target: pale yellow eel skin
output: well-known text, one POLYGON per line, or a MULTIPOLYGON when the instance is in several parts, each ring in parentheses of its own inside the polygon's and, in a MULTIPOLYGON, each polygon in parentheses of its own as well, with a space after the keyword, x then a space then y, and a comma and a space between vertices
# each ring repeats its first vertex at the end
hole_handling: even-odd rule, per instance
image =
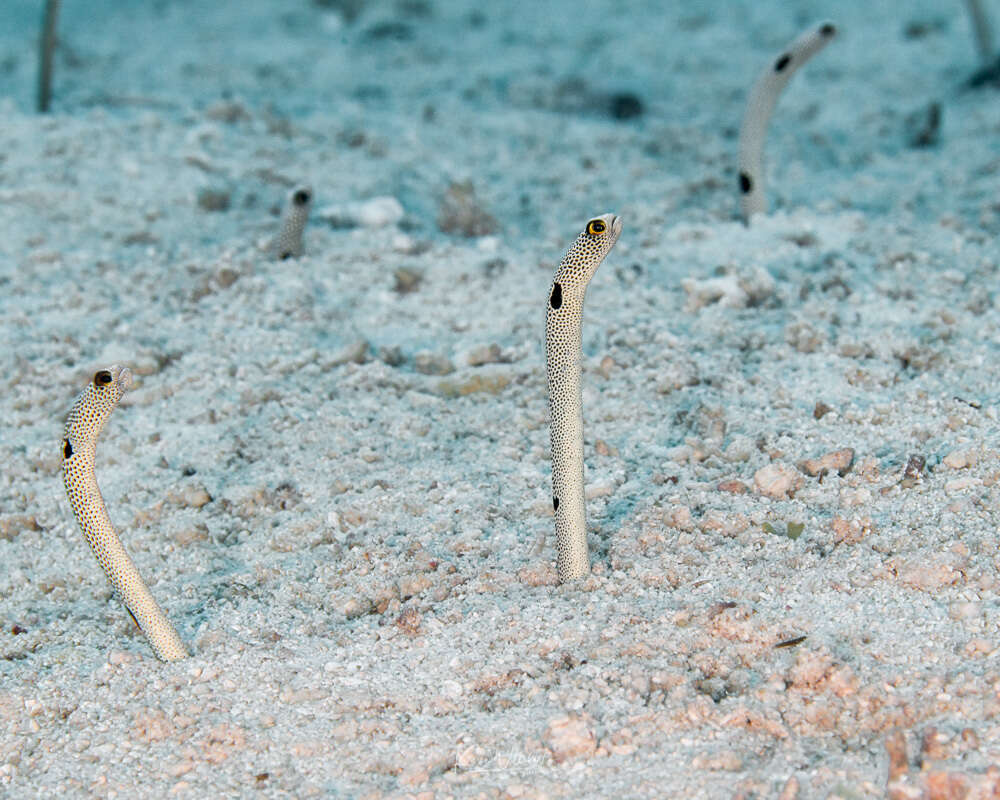
POLYGON ((750 93, 739 136, 739 154, 738 161, 741 214, 747 225, 753 215, 767 212, 767 203, 764 190, 763 149, 766 132, 779 95, 794 73, 833 39, 837 31, 836 26, 829 22, 825 22, 806 31, 798 37, 761 72, 750 93))
POLYGON ((130 384, 132 377, 129 369, 118 364, 96 372, 69 412, 62 442, 63 476, 68 499, 78 522, 96 558, 135 622, 145 635, 157 656, 164 661, 173 661, 185 658, 188 652, 174 627, 153 597, 115 531, 108 514, 95 477, 95 456, 97 440, 101 431, 130 384))
POLYGON ((557 540, 557 570, 560 581, 565 582, 583 577, 590 572, 585 509, 581 372, 582 350, 582 314, 586 289, 591 279, 621 233, 622 223, 617 215, 609 213, 590 220, 561 261, 550 288, 546 316, 546 352, 552 462, 553 502, 557 540))

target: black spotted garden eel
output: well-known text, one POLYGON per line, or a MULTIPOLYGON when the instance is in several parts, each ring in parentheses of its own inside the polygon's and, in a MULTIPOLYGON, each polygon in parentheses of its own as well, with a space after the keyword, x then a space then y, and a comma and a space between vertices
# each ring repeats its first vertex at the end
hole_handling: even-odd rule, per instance
POLYGON ((280 232, 272 243, 271 248, 274 258, 281 260, 301 257, 304 253, 303 234, 310 212, 313 195, 311 187, 305 185, 301 185, 292 190, 288 195, 282 217, 282 222, 280 232))
POLYGON ((590 570, 587 542, 585 503, 581 372, 582 350, 582 313, 587 286, 621 233, 622 223, 618 216, 608 213, 590 220, 560 262, 550 289, 546 317, 546 352, 552 462, 553 502, 557 540, 557 569, 560 581, 565 582, 585 576, 590 570))
POLYGON ((186 657, 188 653, 176 630, 153 597, 114 529, 104 503, 94 472, 96 445, 100 433, 131 382, 131 371, 119 364, 96 372, 69 412, 62 442, 63 476, 67 495, 75 516, 97 560, 134 621, 147 638, 157 656, 164 661, 175 661, 186 657))
POLYGON ((748 225, 753 214, 766 213, 767 205, 764 189, 763 149, 766 132, 777 100, 782 90, 797 70, 828 44, 836 34, 836 28, 832 23, 826 22, 808 30, 797 38, 765 68, 756 81, 750 92, 739 135, 739 151, 738 162, 741 215, 748 225))

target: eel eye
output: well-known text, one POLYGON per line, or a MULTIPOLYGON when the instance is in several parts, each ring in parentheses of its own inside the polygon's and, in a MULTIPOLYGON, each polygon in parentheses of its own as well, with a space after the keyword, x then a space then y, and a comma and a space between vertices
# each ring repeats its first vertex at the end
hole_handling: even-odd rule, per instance
POLYGON ((93 381, 95 386, 100 387, 106 386, 112 382, 113 378, 112 374, 106 370, 102 370, 95 373, 93 381))
POLYGON ((586 229, 588 234, 596 236, 604 233, 607 227, 605 221, 598 219, 594 219, 589 222, 586 229))
POLYGON ((304 206, 311 200, 311 196, 308 190, 298 190, 293 195, 292 202, 298 206, 304 206))

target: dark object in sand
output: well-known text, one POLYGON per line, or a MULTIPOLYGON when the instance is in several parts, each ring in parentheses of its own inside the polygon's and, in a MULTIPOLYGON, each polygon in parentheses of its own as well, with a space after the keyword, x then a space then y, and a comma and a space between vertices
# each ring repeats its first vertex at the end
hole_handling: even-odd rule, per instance
POLYGON ((980 88, 984 86, 991 86, 996 88, 1000 88, 1000 57, 997 57, 993 62, 987 64, 974 72, 966 82, 967 88, 980 88))
POLYGON ((610 95, 609 112, 614 119, 621 120, 631 119, 642 115, 643 111, 643 105, 639 97, 632 93, 628 92, 621 92, 610 95))
POLYGON ((46 0, 43 14, 42 31, 39 46, 39 63, 37 93, 37 110, 44 113, 49 110, 51 95, 52 72, 54 52, 57 43, 56 30, 60 4, 61 0, 46 0))
POLYGON ((939 101, 931 101, 927 106, 908 116, 907 123, 910 130, 909 137, 909 145, 914 148, 927 148, 939 144, 942 113, 942 107, 939 101))

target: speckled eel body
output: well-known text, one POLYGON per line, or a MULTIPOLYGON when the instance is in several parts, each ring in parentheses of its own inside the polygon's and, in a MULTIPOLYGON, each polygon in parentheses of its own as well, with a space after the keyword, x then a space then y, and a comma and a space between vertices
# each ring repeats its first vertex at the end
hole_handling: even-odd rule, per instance
POLYGON ((546 317, 546 352, 552 462, 553 502, 557 539, 557 570, 561 582, 572 581, 589 573, 585 506, 581 374, 582 350, 582 313, 587 286, 621 233, 622 223, 617 215, 609 213, 590 220, 561 261, 549 292, 546 317))
POLYGON ((309 217, 313 196, 312 187, 305 185, 299 185, 289 193, 282 216, 281 230, 270 246, 275 259, 282 260, 301 257, 304 253, 303 233, 309 217))
POLYGON ((110 519, 97 483, 94 470, 97 438, 131 381, 131 373, 126 367, 114 365, 97 372, 75 402, 68 417, 62 442, 63 476, 67 495, 74 514, 96 558, 135 622, 145 635, 157 656, 164 661, 180 660, 188 655, 186 648, 170 621, 156 602, 116 533, 110 519))
POLYGON ((800 35, 761 73, 750 92, 739 135, 739 180, 741 212, 744 221, 748 223, 754 214, 767 212, 767 204, 764 188, 763 149, 767 129, 777 100, 782 90, 797 70, 831 41, 836 34, 836 28, 831 22, 824 22, 800 35))

